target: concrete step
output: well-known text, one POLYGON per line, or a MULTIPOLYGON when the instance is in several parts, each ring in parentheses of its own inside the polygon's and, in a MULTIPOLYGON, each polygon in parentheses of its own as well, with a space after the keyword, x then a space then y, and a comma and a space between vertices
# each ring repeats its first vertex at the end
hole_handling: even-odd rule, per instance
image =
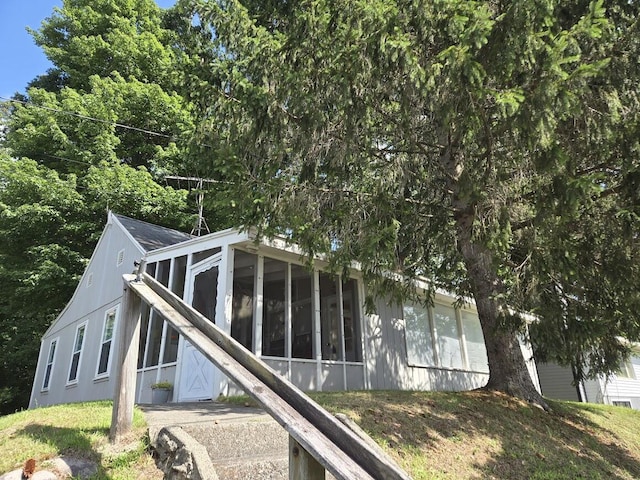
POLYGON ((196 424, 183 425, 183 429, 206 448, 213 462, 229 462, 235 459, 257 457, 271 458, 288 456, 288 434, 278 423, 272 420, 256 419, 255 421, 211 422, 196 424))
POLYGON ((259 418, 240 421, 220 422, 212 422, 184 425, 183 429, 204 447, 207 451, 220 480, 284 480, 288 479, 288 434, 276 421, 259 418))

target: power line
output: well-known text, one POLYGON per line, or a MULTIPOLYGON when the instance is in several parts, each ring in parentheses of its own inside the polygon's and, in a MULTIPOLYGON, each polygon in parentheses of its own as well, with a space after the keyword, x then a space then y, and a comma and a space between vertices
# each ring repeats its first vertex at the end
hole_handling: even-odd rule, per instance
POLYGON ((175 136, 161 133, 112 121, 109 121, 73 112, 35 104, 31 102, 14 99, 10 99, 0 96, 0 101, 7 103, 18 103, 27 106, 41 109, 57 113, 59 113, 87 120, 117 127, 164 138, 170 139, 175 139, 175 136))

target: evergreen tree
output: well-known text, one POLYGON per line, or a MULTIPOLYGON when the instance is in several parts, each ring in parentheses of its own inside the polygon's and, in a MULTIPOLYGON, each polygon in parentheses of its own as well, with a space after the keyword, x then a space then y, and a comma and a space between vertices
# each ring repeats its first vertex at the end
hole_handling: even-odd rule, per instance
POLYGON ((327 253, 337 269, 358 260, 373 291, 401 300, 415 293, 411 281, 420 276, 431 280, 431 293, 439 286, 475 300, 487 348, 491 376, 487 387, 544 405, 529 376, 517 338, 526 333, 522 310, 537 314, 535 343, 542 356, 573 364, 578 376, 612 371, 629 349, 619 337, 638 341, 638 192, 638 3, 618 2, 605 9, 602 1, 505 2, 456 0, 413 2, 399 0, 263 2, 235 0, 193 2, 201 28, 212 33, 211 50, 219 53, 208 72, 194 69, 201 142, 229 148, 225 160, 213 160, 211 171, 233 184, 243 221, 266 234, 288 234, 311 254, 327 253))

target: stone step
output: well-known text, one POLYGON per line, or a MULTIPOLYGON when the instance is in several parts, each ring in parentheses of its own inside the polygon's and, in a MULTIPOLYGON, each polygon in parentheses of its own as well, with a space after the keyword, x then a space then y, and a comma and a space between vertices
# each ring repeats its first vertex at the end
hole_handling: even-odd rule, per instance
POLYGON ((220 480, 288 480, 288 456, 281 458, 261 458, 263 459, 252 458, 236 459, 239 461, 232 463, 214 463, 216 472, 220 480))
MULTIPOLYGON (((247 418, 240 421, 218 422, 211 422, 183 425, 182 428, 207 450, 212 463, 218 476, 219 480, 285 480, 289 478, 288 469, 289 459, 288 455, 289 435, 277 422, 263 418, 247 418)), ((333 476, 327 473, 326 480, 334 480, 333 476)))
POLYGON ((206 423, 183 425, 183 429, 196 440, 205 447, 213 463, 233 463, 236 459, 265 458, 288 458, 288 434, 278 423, 272 420, 259 419, 254 421, 230 422, 206 423))

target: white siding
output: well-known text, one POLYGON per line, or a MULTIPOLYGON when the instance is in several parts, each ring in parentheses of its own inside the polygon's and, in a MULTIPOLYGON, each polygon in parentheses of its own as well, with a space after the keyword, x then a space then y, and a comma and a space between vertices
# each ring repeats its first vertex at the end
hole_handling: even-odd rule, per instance
POLYGON ((482 387, 488 380, 488 374, 459 370, 408 366, 404 325, 401 307, 390 305, 383 301, 378 301, 376 305, 377 314, 364 316, 365 325, 366 371, 369 388, 374 389, 435 390, 469 390, 482 387))
POLYGON ((553 363, 539 363, 537 366, 542 394, 546 397, 553 399, 564 400, 579 401, 576 389, 571 383, 573 379, 571 371, 568 367, 563 367, 553 363))
MULTIPOLYGON (((106 312, 120 303, 122 295, 122 275, 133 271, 134 267, 133 262, 141 259, 142 253, 138 247, 117 224, 109 223, 100 238, 86 270, 71 300, 43 337, 43 350, 47 350, 51 339, 59 337, 55 365, 51 375, 50 387, 46 393, 41 390, 46 362, 46 352, 41 352, 34 379, 30 408, 61 403, 111 398, 113 394, 113 368, 110 375, 97 380, 95 376, 105 316, 106 312), (77 324, 87 321, 81 366, 78 372, 78 381, 76 385, 66 386, 77 324), (125 253, 121 265, 118 266, 119 254, 123 249, 125 253), (88 279, 93 273, 91 285, 87 287, 88 279)), ((118 347, 114 341, 110 355, 116 358, 118 347)), ((118 316, 116 329, 121 320, 118 316)))
POLYGON ((603 393, 604 403, 611 404, 615 401, 630 401, 634 409, 640 409, 640 357, 632 357, 628 360, 630 361, 635 378, 625 378, 620 376, 612 375, 604 384, 603 393))

